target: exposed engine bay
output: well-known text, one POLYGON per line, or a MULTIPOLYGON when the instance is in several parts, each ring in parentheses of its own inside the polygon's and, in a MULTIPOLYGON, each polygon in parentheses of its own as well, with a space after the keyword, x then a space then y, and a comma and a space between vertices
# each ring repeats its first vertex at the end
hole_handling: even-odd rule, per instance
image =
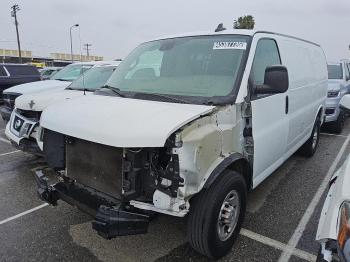
POLYGON ((182 186, 183 180, 179 174, 179 162, 178 155, 172 153, 172 149, 174 146, 173 141, 169 139, 164 148, 135 148, 131 149, 123 148, 117 148, 63 135, 46 129, 43 136, 45 157, 50 167, 77 183, 96 190, 118 200, 125 201, 136 200, 146 202, 152 202, 154 191, 158 190, 172 197, 177 197, 178 188, 182 186))

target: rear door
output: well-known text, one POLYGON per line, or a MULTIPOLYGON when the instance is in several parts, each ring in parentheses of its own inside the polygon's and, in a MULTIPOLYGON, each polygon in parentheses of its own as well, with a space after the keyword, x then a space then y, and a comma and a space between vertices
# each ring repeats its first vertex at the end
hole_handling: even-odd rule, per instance
MULTIPOLYGON (((282 94, 264 95, 257 95, 253 97, 251 101, 252 113, 252 131, 254 143, 254 161, 253 165, 254 187, 258 184, 274 171, 284 160, 289 127, 286 109, 286 105, 287 93, 282 94)), ((257 42, 255 54, 250 75, 250 81, 255 86, 264 84, 265 69, 269 66, 282 64, 277 43, 273 38, 262 38, 257 42)))

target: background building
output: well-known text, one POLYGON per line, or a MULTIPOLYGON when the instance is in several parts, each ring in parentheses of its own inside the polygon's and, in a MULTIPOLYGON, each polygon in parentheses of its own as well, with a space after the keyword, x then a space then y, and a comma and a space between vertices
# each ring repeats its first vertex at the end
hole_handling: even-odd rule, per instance
MULTIPOLYGON (((38 66, 42 67, 42 65, 47 66, 64 66, 70 64, 72 60, 70 54, 60 53, 51 53, 49 57, 43 57, 33 56, 32 51, 27 51, 23 50, 21 51, 22 59, 22 63, 32 63, 38 66)), ((0 49, 0 63, 19 63, 19 55, 18 50, 4 49, 0 49)), ((90 56, 83 55, 79 55, 73 54, 73 61, 77 62, 81 61, 85 62, 86 61, 99 61, 103 60, 103 56, 98 56, 88 55, 90 56)))

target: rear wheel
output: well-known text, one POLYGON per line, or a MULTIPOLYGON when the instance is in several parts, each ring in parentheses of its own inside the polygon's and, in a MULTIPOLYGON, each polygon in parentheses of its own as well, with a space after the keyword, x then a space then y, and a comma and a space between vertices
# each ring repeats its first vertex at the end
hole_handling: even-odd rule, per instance
POLYGON ((188 226, 187 231, 189 242, 194 249, 200 253, 210 258, 215 259, 222 257, 230 251, 234 242, 238 235, 243 221, 246 208, 246 200, 247 190, 244 178, 237 172, 225 170, 209 189, 204 189, 196 196, 191 201, 191 207, 188 222, 188 226))
POLYGON ((299 152, 304 156, 308 157, 312 157, 316 151, 319 142, 320 132, 320 120, 318 116, 315 123, 310 137, 304 144, 300 149, 299 152))

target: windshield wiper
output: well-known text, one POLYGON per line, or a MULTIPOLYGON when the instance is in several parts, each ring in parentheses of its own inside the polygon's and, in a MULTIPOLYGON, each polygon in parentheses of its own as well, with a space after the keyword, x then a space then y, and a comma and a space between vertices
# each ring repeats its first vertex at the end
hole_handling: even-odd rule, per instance
POLYGON ((187 104, 190 102, 179 98, 177 98, 172 96, 168 96, 163 94, 153 93, 136 93, 135 96, 142 96, 147 97, 162 98, 168 100, 163 102, 175 102, 187 104))
POLYGON ((57 78, 59 79, 51 79, 53 80, 64 81, 68 81, 70 80, 63 79, 57 78))
POLYGON ((125 95, 121 93, 121 90, 119 88, 108 85, 105 85, 101 87, 101 89, 103 88, 108 89, 112 91, 116 94, 121 97, 125 97, 125 95))

